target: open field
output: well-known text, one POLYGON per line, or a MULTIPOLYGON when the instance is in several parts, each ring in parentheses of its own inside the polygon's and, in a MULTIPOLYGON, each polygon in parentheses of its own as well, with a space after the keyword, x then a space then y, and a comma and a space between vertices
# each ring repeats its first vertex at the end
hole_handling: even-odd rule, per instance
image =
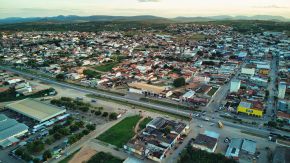
POLYGON ((83 148, 72 157, 72 159, 68 162, 71 163, 79 163, 88 161, 91 157, 95 155, 97 152, 96 150, 92 149, 89 147, 85 147, 83 148))
POLYGON ((120 148, 125 144, 134 136, 134 132, 133 130, 135 126, 137 123, 141 118, 140 116, 131 116, 133 117, 128 117, 123 120, 105 132, 98 137, 96 138, 100 140, 116 146, 120 148))
POLYGON ((113 67, 114 67, 119 63, 117 62, 109 62, 111 63, 107 63, 105 64, 99 65, 95 67, 94 68, 99 71, 106 72, 111 71, 113 67))

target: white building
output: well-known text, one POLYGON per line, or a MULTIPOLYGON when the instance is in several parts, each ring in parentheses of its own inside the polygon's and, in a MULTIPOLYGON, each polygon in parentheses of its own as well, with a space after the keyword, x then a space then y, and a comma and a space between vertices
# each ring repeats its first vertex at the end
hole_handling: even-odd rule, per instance
POLYGON ((255 73, 255 68, 242 68, 241 73, 244 74, 253 76, 255 73))
POLYGON ((239 88, 240 90, 241 81, 239 80, 232 80, 230 86, 230 92, 238 92, 239 88))
POLYGON ((284 82, 280 82, 278 88, 278 98, 283 99, 285 98, 286 87, 287 87, 286 83, 284 82))

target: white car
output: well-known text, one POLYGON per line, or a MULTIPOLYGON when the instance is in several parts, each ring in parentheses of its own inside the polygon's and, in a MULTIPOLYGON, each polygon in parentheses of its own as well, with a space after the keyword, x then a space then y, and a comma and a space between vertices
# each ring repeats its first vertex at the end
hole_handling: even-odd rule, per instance
POLYGON ((61 155, 58 155, 54 158, 57 159, 61 157, 61 155))

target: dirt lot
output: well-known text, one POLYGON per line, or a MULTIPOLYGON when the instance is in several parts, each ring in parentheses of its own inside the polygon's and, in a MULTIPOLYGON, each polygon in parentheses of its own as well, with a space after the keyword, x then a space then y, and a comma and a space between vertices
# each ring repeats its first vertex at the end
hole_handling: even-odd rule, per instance
POLYGON ((97 151, 87 146, 83 148, 79 151, 79 152, 75 154, 73 158, 68 162, 70 163, 80 163, 88 161, 91 157, 97 153, 97 151))

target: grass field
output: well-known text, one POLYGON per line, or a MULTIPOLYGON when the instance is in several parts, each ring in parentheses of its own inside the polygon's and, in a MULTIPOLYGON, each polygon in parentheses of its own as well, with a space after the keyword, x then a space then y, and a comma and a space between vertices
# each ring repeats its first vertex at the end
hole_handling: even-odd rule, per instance
POLYGON ((122 121, 115 125, 105 132, 98 137, 96 138, 100 140, 116 146, 120 148, 130 140, 134 135, 134 128, 137 123, 141 118, 140 116, 133 116, 123 119, 122 121))
POLYGON ((114 67, 119 63, 117 62, 111 62, 109 63, 108 63, 96 66, 95 69, 99 71, 106 72, 111 71, 113 67, 114 67))
POLYGON ((96 154, 91 158, 91 159, 86 162, 89 163, 121 163, 124 161, 120 159, 111 155, 110 153, 100 152, 96 154))

